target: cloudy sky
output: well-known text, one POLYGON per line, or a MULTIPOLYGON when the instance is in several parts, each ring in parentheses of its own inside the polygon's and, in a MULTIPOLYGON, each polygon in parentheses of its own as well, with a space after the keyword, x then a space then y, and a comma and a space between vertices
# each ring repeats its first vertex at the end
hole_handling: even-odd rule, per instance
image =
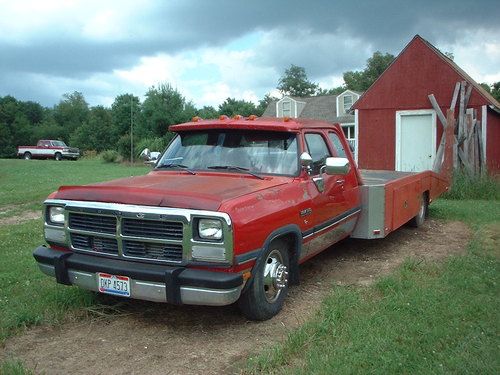
POLYGON ((500 80, 500 3, 496 0, 434 0, 428 1, 380 0, 352 1, 322 0, 252 0, 248 1, 226 0, 143 0, 139 1, 117 0, 0 0, 0 96, 9 94, 21 100, 33 100, 47 106, 55 105, 66 92, 81 91, 91 105, 110 105, 118 94, 131 93, 142 97, 150 86, 168 81, 198 106, 219 104, 227 97, 257 101, 276 87, 279 78, 290 64, 304 66, 311 80, 326 88, 342 84, 342 72, 349 70, 363 69, 367 58, 376 50, 397 54, 417 32, 443 51, 453 52, 457 63, 477 81, 492 83, 500 80))

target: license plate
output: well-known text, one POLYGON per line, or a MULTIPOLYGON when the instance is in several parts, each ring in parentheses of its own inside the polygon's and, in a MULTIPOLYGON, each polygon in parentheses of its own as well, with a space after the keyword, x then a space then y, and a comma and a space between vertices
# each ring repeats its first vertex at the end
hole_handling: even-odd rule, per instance
POLYGON ((99 292, 109 294, 127 297, 130 297, 130 278, 125 276, 120 276, 103 273, 98 273, 98 288, 99 292))

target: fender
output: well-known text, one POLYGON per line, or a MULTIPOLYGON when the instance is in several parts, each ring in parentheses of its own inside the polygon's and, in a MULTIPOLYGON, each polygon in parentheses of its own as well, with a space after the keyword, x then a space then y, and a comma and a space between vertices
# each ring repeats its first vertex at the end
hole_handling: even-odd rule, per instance
POLYGON ((291 224, 274 230, 266 239, 262 247, 258 252, 258 255, 252 271, 252 276, 243 289, 242 293, 249 287, 252 285, 254 279, 253 274, 265 260, 263 255, 265 254, 273 240, 288 234, 293 234, 295 239, 295 252, 290 254, 290 268, 289 285, 298 285, 300 281, 299 274, 299 260, 302 247, 302 233, 299 227, 295 224, 291 224))

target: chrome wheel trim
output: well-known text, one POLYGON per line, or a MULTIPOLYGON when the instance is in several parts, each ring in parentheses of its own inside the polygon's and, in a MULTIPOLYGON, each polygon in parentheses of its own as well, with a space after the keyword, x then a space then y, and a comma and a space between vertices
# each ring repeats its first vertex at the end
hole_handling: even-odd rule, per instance
POLYGON ((278 299, 288 282, 288 271, 286 266, 283 261, 283 258, 279 250, 272 250, 267 257, 263 272, 263 284, 265 299, 270 303, 274 303, 278 299))

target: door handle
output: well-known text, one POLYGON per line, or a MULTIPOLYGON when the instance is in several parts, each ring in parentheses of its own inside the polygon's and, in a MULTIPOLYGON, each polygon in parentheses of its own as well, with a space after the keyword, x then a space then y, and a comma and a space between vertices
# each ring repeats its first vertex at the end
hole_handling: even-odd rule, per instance
POLYGON ((341 185, 345 183, 345 179, 337 179, 335 183, 338 185, 341 185))

